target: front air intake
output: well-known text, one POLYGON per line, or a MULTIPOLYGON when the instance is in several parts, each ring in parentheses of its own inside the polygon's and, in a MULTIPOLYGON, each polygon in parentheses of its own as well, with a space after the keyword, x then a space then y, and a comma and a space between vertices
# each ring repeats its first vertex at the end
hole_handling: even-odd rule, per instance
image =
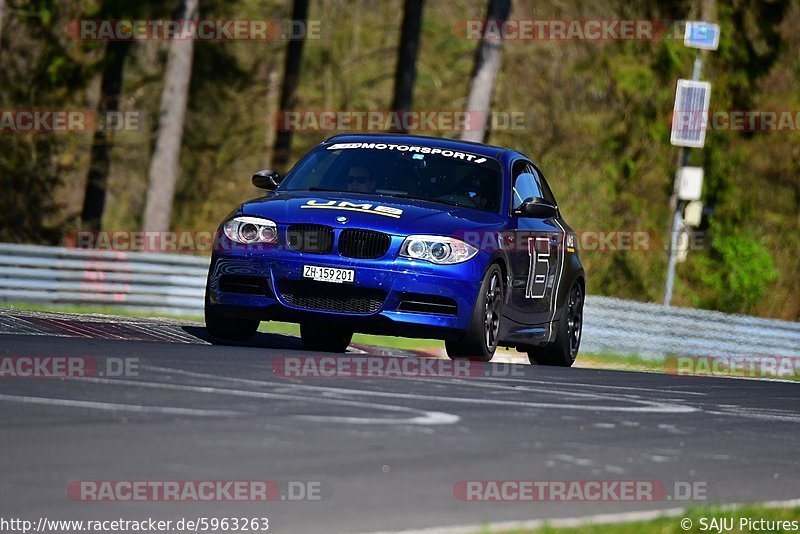
POLYGON ((369 230, 351 229, 346 229, 341 232, 338 245, 339 253, 343 256, 352 258, 371 259, 376 259, 385 255, 389 248, 391 241, 390 235, 384 233, 369 230))
POLYGON ((308 224, 295 224, 288 227, 287 232, 287 244, 290 249, 300 252, 319 254, 326 254, 332 251, 333 247, 334 235, 332 228, 324 225, 308 224))

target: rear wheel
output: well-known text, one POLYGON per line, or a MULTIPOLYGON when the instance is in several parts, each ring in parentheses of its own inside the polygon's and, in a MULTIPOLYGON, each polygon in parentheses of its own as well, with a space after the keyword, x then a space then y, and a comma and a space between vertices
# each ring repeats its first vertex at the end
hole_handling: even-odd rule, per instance
POLYGON ((336 330, 311 323, 303 323, 300 325, 301 339, 306 349, 312 351, 341 353, 345 352, 352 339, 353 333, 348 331, 336 330))
POLYGON ((532 347, 528 352, 530 362, 536 364, 568 367, 573 364, 577 356, 581 340, 584 297, 582 288, 579 282, 575 282, 569 292, 566 304, 563 309, 562 316, 558 322, 556 340, 542 347, 532 347))
POLYGON ((462 338, 454 342, 446 341, 446 352, 451 359, 464 358, 486 362, 491 360, 497 347, 499 339, 500 322, 502 315, 504 299, 504 294, 501 269, 495 263, 487 271, 483 279, 468 331, 462 338))
POLYGON ((209 303, 208 293, 206 292, 204 311, 206 328, 209 334, 216 338, 233 341, 246 341, 253 337, 258 328, 260 321, 252 319, 228 318, 219 316, 214 306, 209 303))

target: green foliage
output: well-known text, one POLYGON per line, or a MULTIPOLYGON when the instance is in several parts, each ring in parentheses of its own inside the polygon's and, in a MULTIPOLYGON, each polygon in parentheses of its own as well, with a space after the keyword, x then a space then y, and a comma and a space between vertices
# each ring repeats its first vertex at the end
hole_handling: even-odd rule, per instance
MULTIPOLYGON (((755 531, 760 520, 778 523, 796 521, 800 514, 800 507, 781 507, 771 508, 759 505, 746 505, 733 508, 695 503, 696 504, 678 516, 663 516, 652 520, 623 523, 588 523, 577 526, 561 528, 547 525, 535 530, 523 530, 495 531, 490 534, 634 534, 647 533, 670 534, 682 534, 686 532, 700 532, 714 528, 711 520, 716 520, 716 524, 721 524, 722 518, 732 522, 734 526, 731 530, 723 529, 731 534, 749 534, 755 531), (692 523, 681 523, 686 518, 692 523), (706 522, 707 527, 703 529, 703 518, 706 522)), ((775 532, 790 532, 779 527, 775 532)))
POLYGON ((711 231, 710 255, 699 257, 698 264, 699 278, 704 287, 702 292, 694 297, 695 304, 703 308, 708 308, 731 312, 748 313, 757 305, 771 284, 779 278, 779 272, 775 270, 773 259, 762 241, 748 234, 743 228, 719 228, 712 222, 711 231))
MULTIPOLYGON (((664 248, 677 152, 668 141, 676 79, 690 77, 695 53, 676 38, 637 42, 505 41, 492 105, 495 111, 525 113, 525 130, 490 131, 488 142, 514 147, 534 158, 547 176, 569 223, 578 231, 648 231, 655 245, 646 252, 584 252, 590 292, 649 301, 661 301, 667 265, 664 248)), ((687 262, 678 266, 675 303, 800 320, 800 265, 800 133, 708 132, 705 149, 691 151, 690 163, 705 168, 704 201, 714 220, 709 250, 691 251, 687 262)), ((280 82, 286 41, 200 42, 196 46, 173 227, 182 230, 209 230, 240 201, 257 195, 248 176, 269 163, 274 107, 269 98, 273 81, 280 82)), ((96 103, 96 79, 103 60, 104 43, 75 41, 67 37, 68 22, 82 18, 173 18, 180 1, 96 0, 10 0, 0 56, 0 108, 5 109, 91 109, 96 103)), ((391 102, 401 18, 399 3, 386 0, 313 0, 309 19, 321 22, 322 38, 306 41, 297 107, 303 110, 387 110, 391 102)), ((717 20, 722 26, 720 50, 705 54, 703 77, 711 82, 713 110, 800 110, 800 4, 795 0, 716 0, 717 20)), ((0 134, 0 240, 54 244, 75 224, 82 200, 92 133, 0 134)), ((144 202, 147 173, 158 116, 167 42, 135 42, 126 63, 121 111, 139 111, 143 128, 115 135, 104 228, 137 230, 144 202)), ((485 16, 486 2, 455 0, 425 3, 415 94, 416 110, 462 110, 465 106, 477 43, 452 31, 460 22, 485 16)), ((680 20, 698 16, 694 1, 612 0, 598 4, 567 0, 551 5, 514 2, 513 18, 680 20)), ((212 19, 287 19, 292 9, 289 0, 202 0, 201 17, 212 19)), ((297 132, 292 149, 294 159, 334 132, 297 132)), ((459 132, 421 132, 454 138, 459 132)))

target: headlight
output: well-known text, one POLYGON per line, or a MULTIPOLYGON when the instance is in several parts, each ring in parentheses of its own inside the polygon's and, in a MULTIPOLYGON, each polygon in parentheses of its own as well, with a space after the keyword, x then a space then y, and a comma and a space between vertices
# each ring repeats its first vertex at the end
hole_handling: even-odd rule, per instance
POLYGON ((273 221, 256 217, 246 217, 236 217, 227 221, 223 225, 223 230, 226 236, 232 241, 243 244, 266 243, 275 243, 277 240, 277 229, 276 225, 273 221))
POLYGON ((428 261, 437 264, 452 264, 461 263, 470 259, 477 254, 478 249, 473 246, 455 238, 425 235, 412 235, 405 239, 399 252, 400 256, 428 261))

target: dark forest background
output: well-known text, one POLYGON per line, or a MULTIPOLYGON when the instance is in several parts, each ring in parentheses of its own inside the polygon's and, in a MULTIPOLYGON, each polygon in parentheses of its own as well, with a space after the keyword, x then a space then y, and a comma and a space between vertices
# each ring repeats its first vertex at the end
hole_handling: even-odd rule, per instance
MULTIPOLYGON (((160 111, 171 52, 169 41, 110 43, 71 39, 68 23, 81 18, 183 18, 192 1, 0 0, 0 109, 76 109, 140 111, 142 128, 114 133, 0 133, 0 241, 57 245, 69 232, 86 227, 113 230, 142 229, 148 193, 148 175, 162 176, 153 162, 164 120, 160 111)), ((677 150, 668 143, 676 79, 690 77, 695 53, 674 38, 651 41, 504 41, 491 102, 492 110, 525 112, 527 130, 487 132, 486 142, 510 146, 530 155, 544 170, 567 219, 576 230, 646 230, 666 239, 677 150)), ((409 104, 397 95, 403 50, 414 58, 411 109, 458 110, 466 108, 481 42, 462 38, 453 28, 460 20, 484 18, 491 6, 485 1, 200 0, 196 10, 202 19, 290 19, 299 14, 320 22, 321 38, 295 45, 296 91, 287 102, 296 110, 389 110, 409 104), (410 29, 402 32, 405 12, 410 29)), ((704 249, 690 252, 687 261, 678 265, 675 304, 800 321, 800 132, 709 132, 704 150, 691 150, 690 164, 704 167, 704 249)), ((285 159, 289 164, 333 132, 295 132, 284 155, 275 152, 277 136, 272 116, 283 105, 289 40, 246 42, 194 42, 182 137, 162 140, 164 150, 176 142, 179 155, 169 228, 180 230, 211 230, 240 201, 258 195, 248 180, 254 171, 285 159)), ((722 26, 719 50, 707 54, 703 77, 712 83, 711 108, 719 110, 800 110, 800 1, 737 0, 701 1, 611 0, 587 3, 579 0, 533 1, 515 0, 509 4, 512 19, 698 19, 704 14, 722 26)), ((589 278, 589 293, 661 302, 666 272, 665 250, 631 253, 586 252, 583 256, 589 278)), ((458 132, 433 132, 454 138, 458 132)))

